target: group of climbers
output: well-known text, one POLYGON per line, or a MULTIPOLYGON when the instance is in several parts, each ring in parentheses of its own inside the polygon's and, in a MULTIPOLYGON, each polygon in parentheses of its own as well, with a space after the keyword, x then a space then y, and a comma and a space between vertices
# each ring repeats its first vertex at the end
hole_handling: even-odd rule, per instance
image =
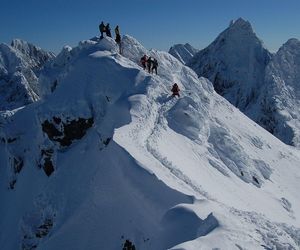
MULTIPOLYGON (((100 39, 104 38, 103 37, 104 32, 105 33, 107 37, 112 37, 111 32, 110 24, 108 23, 105 25, 103 21, 102 21, 99 26, 99 29, 101 34, 100 39)), ((115 41, 119 44, 121 42, 121 38, 118 24, 115 28, 115 34, 116 36, 115 41)))
MULTIPOLYGON (((147 55, 143 55, 140 60, 140 62, 144 70, 146 70, 147 67, 149 73, 153 73, 155 70, 155 72, 157 76, 157 71, 158 63, 157 59, 154 58, 150 56, 151 57, 147 57, 147 55)), ((179 87, 177 83, 174 83, 171 90, 172 91, 172 95, 173 97, 177 96, 180 97, 179 91, 180 91, 179 87)))
MULTIPOLYGON (((152 73, 152 75, 154 71, 157 76, 158 60, 150 56, 148 58, 147 55, 143 55, 143 56, 140 60, 140 62, 144 70, 148 69, 148 73, 152 73)), ((100 39, 104 38, 103 37, 103 34, 106 33, 106 36, 111 37, 111 30, 108 22, 105 26, 103 20, 99 26, 99 29, 101 34, 100 39)), ((115 34, 116 36, 115 40, 118 45, 119 45, 120 53, 121 55, 121 38, 118 24, 115 28, 115 34)), ((173 97, 177 96, 180 97, 179 91, 180 91, 179 87, 177 83, 175 83, 172 87, 171 92, 172 90, 172 95, 173 97)))
MULTIPOLYGON (((103 39, 103 34, 105 33, 107 37, 112 37, 111 33, 111 29, 110 28, 109 23, 108 23, 105 25, 103 21, 102 21, 99 26, 100 34, 101 34, 100 39, 100 40, 103 39)), ((121 43, 121 37, 120 32, 118 24, 115 28, 115 37, 116 35, 115 40, 116 42, 119 46, 119 53, 122 54, 121 43)))
POLYGON ((158 63, 157 59, 154 58, 150 56, 151 57, 147 57, 147 55, 144 55, 140 60, 142 66, 145 71, 147 67, 149 73, 151 73, 155 72, 157 76, 157 71, 158 63))

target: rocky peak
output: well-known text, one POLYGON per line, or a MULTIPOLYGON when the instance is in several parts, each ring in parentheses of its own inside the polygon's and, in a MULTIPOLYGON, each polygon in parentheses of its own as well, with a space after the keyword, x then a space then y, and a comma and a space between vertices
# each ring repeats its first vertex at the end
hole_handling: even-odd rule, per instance
POLYGON ((229 26, 230 29, 241 29, 251 31, 253 32, 253 29, 249 21, 247 21, 242 18, 238 18, 237 20, 232 20, 229 26))

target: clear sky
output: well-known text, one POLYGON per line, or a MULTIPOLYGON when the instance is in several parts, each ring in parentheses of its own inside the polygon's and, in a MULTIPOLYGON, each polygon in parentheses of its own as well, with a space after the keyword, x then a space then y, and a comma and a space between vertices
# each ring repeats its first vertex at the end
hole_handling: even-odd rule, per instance
POLYGON ((230 20, 240 17, 250 21, 257 35, 262 39, 269 50, 275 51, 291 37, 300 39, 300 0, 105 0, 87 0, 83 1, 75 0, 1 0, 0 7, 0 42, 10 43, 13 38, 19 38, 33 43, 43 48, 58 53, 64 45, 75 46, 81 40, 87 39, 99 34, 98 26, 101 21, 108 22, 113 29, 117 23, 120 27, 121 34, 129 34, 141 42, 145 47, 166 50, 174 44, 188 42, 196 48, 203 48, 210 44, 217 36, 221 32, 228 27, 230 20))

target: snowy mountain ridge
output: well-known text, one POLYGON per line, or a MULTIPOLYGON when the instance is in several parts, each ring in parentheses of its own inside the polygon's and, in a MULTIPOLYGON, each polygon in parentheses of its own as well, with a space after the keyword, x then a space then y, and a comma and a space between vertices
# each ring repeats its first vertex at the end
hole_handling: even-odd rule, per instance
POLYGON ((15 109, 33 102, 39 99, 38 86, 38 81, 39 71, 46 62, 54 58, 54 54, 44 51, 38 47, 19 39, 14 39, 10 45, 4 44, 5 43, 0 44, 0 90, 1 94, 0 109, 1 111, 15 109))
POLYGON ((122 39, 123 54, 119 55, 117 45, 113 39, 107 38, 82 41, 76 48, 67 47, 41 72, 40 81, 42 100, 29 105, 12 115, 1 132, 0 147, 0 198, 2 202, 0 209, 0 228, 6 228, 0 232, 0 244, 2 249, 92 249, 121 249, 125 239, 130 239, 138 249, 190 249, 299 249, 300 216, 299 181, 300 154, 297 150, 284 144, 249 119, 224 99, 215 93, 211 82, 198 76, 167 52, 145 49, 136 39, 125 35, 122 39), (159 59, 158 76, 149 74, 137 64, 144 53, 159 59), (181 99, 170 97, 170 88, 175 81, 181 89, 181 99))
POLYGON ((188 43, 185 44, 176 44, 172 46, 169 50, 169 53, 179 60, 181 62, 184 64, 185 64, 190 61, 193 56, 200 50, 196 49, 188 43))
POLYGON ((193 57, 188 64, 200 76, 206 77, 213 82, 215 90, 243 112, 249 117, 287 144, 299 147, 300 115, 298 108, 299 97, 297 95, 299 87, 299 76, 300 62, 298 59, 300 51, 300 42, 296 39, 290 39, 287 43, 282 46, 276 54, 272 54, 265 49, 263 43, 256 35, 249 22, 239 18, 236 22, 232 21, 229 27, 216 38, 207 48, 202 50, 193 57))

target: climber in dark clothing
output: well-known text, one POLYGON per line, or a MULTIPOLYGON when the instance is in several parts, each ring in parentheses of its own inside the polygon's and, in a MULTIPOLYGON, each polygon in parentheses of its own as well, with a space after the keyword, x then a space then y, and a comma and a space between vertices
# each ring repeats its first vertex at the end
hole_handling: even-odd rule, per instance
POLYGON ((118 24, 115 28, 115 33, 116 37, 115 40, 117 44, 120 44, 121 40, 120 31, 119 32, 119 27, 118 24))
POLYGON ((107 36, 110 37, 111 37, 111 30, 108 22, 107 25, 105 27, 105 31, 107 36))
POLYGON ((150 56, 147 61, 147 66, 149 74, 151 71, 153 60, 151 56, 150 56))
POLYGON ((172 91, 173 94, 171 95, 174 97, 177 95, 179 98, 180 96, 179 92, 180 90, 176 82, 172 87, 171 91, 172 91))
POLYGON ((135 245, 131 242, 132 241, 126 240, 123 247, 123 250, 136 250, 135 245))
POLYGON ((122 54, 121 42, 121 38, 118 24, 115 28, 115 33, 116 37, 115 40, 116 42, 119 46, 119 53, 122 54))
POLYGON ((105 26, 103 22, 103 20, 99 26, 99 29, 101 34, 100 39, 104 38, 103 37, 103 33, 105 32, 105 26))
POLYGON ((157 76, 157 71, 158 63, 157 59, 154 58, 152 62, 152 70, 151 68, 152 74, 154 70, 157 76))

